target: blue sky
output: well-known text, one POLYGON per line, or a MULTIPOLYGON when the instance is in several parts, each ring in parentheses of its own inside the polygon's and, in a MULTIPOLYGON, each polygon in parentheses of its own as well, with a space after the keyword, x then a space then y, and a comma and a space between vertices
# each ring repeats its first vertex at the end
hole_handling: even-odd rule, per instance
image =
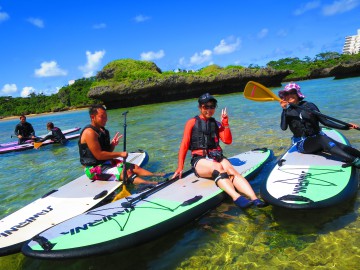
POLYGON ((224 67, 228 65, 238 65, 247 66, 251 64, 263 66, 270 61, 288 57, 298 57, 302 59, 306 56, 313 58, 321 52, 332 51, 341 52, 346 36, 355 35, 360 27, 360 0, 318 0, 302 1, 280 0, 225 0, 221 1, 189 0, 178 1, 164 0, 140 1, 102 0, 26 0, 20 1, 0 0, 0 96, 26 96, 33 92, 49 95, 55 93, 70 81, 94 75, 108 63, 114 60, 127 58, 154 61, 162 71, 173 70, 178 68, 196 70, 211 64, 216 64, 224 67))

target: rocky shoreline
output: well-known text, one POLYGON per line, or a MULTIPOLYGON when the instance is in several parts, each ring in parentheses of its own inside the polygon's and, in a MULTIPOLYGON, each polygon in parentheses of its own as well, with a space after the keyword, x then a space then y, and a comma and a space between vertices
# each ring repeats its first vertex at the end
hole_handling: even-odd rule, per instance
MULTIPOLYGON (((169 76, 155 76, 140 80, 135 80, 131 82, 117 82, 111 81, 114 71, 107 72, 101 86, 95 86, 90 89, 88 96, 94 99, 101 100, 110 109, 140 105, 173 101, 191 98, 195 98, 206 92, 213 94, 225 94, 237 92, 243 92, 246 83, 251 80, 258 82, 266 86, 271 87, 281 86, 281 83, 285 77, 293 72, 289 70, 279 71, 267 68, 258 70, 248 69, 240 69, 226 70, 226 73, 220 73, 209 76, 189 75, 174 74, 169 76)), ((104 76, 105 70, 99 76, 104 76)))

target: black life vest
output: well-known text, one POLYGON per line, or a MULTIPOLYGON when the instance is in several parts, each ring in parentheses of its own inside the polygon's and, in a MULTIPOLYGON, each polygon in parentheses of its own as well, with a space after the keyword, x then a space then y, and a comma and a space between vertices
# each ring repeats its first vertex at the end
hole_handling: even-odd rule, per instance
MULTIPOLYGON (((288 124, 290 129, 293 133, 295 137, 305 137, 314 135, 318 134, 321 130, 317 116, 299 108, 295 108, 290 106, 286 112, 286 116, 288 124)), ((312 103, 304 101, 299 103, 299 106, 316 111, 319 111, 317 107, 312 103)))
POLYGON ((110 137, 109 131, 107 129, 103 128, 104 132, 97 128, 91 125, 87 125, 81 132, 79 142, 78 141, 80 159, 80 163, 85 166, 95 166, 100 164, 104 162, 104 159, 103 161, 99 160, 96 159, 88 147, 87 143, 81 144, 81 140, 82 134, 83 133, 85 129, 90 128, 94 130, 99 136, 98 138, 100 146, 103 151, 109 151, 111 150, 110 137))
POLYGON ((27 122, 22 123, 21 121, 20 123, 18 123, 15 129, 15 131, 16 135, 20 135, 24 137, 30 137, 30 135, 35 135, 34 132, 34 130, 31 124, 27 122))
POLYGON ((192 129, 191 135, 190 150, 196 150, 200 149, 209 150, 216 149, 220 150, 219 141, 219 128, 217 123, 215 119, 211 117, 211 118, 206 121, 201 119, 199 116, 195 116, 196 121, 194 126, 192 129))
POLYGON ((60 142, 64 140, 66 140, 65 136, 59 128, 55 127, 52 129, 51 130, 53 138, 54 141, 56 142, 60 142))

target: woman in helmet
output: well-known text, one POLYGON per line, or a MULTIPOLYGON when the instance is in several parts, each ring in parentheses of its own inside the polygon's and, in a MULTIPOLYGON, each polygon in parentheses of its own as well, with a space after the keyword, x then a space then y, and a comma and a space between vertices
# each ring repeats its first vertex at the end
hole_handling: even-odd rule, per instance
POLYGON ((347 130, 357 128, 358 126, 354 124, 344 125, 336 123, 321 116, 313 114, 308 111, 315 111, 320 112, 316 105, 310 102, 304 101, 305 96, 302 93, 298 84, 292 82, 287 84, 283 90, 279 91, 279 97, 281 98, 280 105, 283 109, 281 117, 281 129, 285 130, 289 127, 293 134, 292 142, 297 144, 297 148, 300 153, 310 154, 323 151, 331 154, 339 158, 345 162, 350 163, 359 168, 360 168, 360 151, 336 141, 329 137, 324 133, 323 133, 319 124, 329 127, 342 130, 347 130), (298 106, 298 107, 291 106, 292 103, 298 106))

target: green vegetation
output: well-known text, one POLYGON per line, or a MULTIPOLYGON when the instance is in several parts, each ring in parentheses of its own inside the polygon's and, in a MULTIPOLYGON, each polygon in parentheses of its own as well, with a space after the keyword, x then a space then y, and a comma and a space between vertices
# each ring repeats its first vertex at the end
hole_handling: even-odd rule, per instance
POLYGON ((47 112, 53 112, 62 111, 85 106, 96 103, 100 103, 99 101, 93 100, 87 97, 87 94, 91 86, 95 79, 95 77, 87 79, 82 79, 76 80, 74 84, 62 87, 57 94, 46 96, 42 94, 31 93, 27 98, 15 97, 17 98, 9 97, 0 97, 0 108, 1 114, 0 118, 23 114, 35 114, 47 112))
POLYGON ((286 77, 287 80, 296 79, 304 79, 309 78, 310 74, 314 71, 319 69, 330 68, 335 66, 339 64, 351 64, 360 61, 360 54, 350 55, 344 54, 340 54, 336 52, 324 52, 316 55, 314 59, 309 58, 311 57, 306 57, 302 60, 296 57, 294 58, 288 58, 280 59, 276 61, 271 61, 267 63, 267 67, 273 68, 277 70, 282 70, 286 69, 293 70, 293 73, 286 77))
POLYGON ((360 61, 360 54, 352 55, 345 55, 334 52, 326 52, 316 55, 314 59, 306 57, 302 60, 298 58, 286 58, 275 61, 270 61, 265 68, 255 65, 251 65, 247 68, 240 66, 230 65, 224 68, 217 65, 211 65, 196 71, 179 70, 162 72, 153 62, 147 61, 138 61, 130 59, 126 59, 116 60, 109 63, 94 77, 76 80, 74 84, 62 87, 57 94, 46 96, 42 94, 31 94, 25 98, 0 97, 0 118, 16 115, 23 113, 28 114, 61 111, 76 108, 88 106, 95 103, 101 103, 101 101, 88 98, 88 93, 90 88, 98 86, 108 86, 114 89, 120 83, 124 85, 140 86, 145 82, 155 84, 169 77, 176 78, 184 76, 190 80, 196 77, 211 77, 231 74, 235 72, 244 72, 244 74, 254 73, 259 74, 265 74, 271 72, 271 70, 293 70, 294 72, 285 78, 286 80, 297 79, 308 79, 313 71, 326 68, 330 68, 340 64, 350 64, 360 61))

